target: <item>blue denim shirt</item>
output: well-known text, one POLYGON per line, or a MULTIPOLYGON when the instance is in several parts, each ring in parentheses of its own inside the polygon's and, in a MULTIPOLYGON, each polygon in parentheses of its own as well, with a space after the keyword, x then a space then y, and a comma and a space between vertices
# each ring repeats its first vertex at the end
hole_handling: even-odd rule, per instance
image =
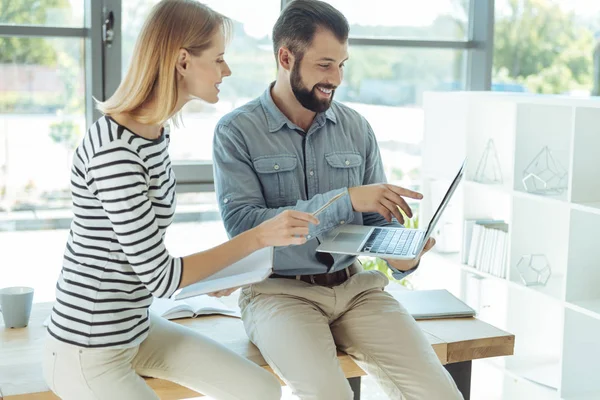
MULTIPOLYGON (((372 129, 364 117, 352 109, 334 101, 327 111, 317 114, 309 130, 305 132, 286 117, 273 102, 269 88, 258 98, 224 116, 215 127, 213 154, 215 183, 220 212, 229 236, 233 237, 288 209, 312 213, 334 196, 352 187, 376 183, 385 183, 386 179, 377 143, 372 129)), ((316 250, 324 233, 341 224, 360 224, 372 226, 390 225, 380 214, 354 212, 350 198, 347 194, 336 201, 319 215, 320 225, 311 225, 308 242, 300 246, 276 247, 274 255, 274 272, 284 275, 317 274, 336 271, 347 267, 355 261, 355 256, 332 254, 335 263, 329 268, 316 259, 316 250)), ((400 279, 408 273, 394 270, 394 276, 400 279)), ((396 220, 391 224, 400 225, 396 220)))

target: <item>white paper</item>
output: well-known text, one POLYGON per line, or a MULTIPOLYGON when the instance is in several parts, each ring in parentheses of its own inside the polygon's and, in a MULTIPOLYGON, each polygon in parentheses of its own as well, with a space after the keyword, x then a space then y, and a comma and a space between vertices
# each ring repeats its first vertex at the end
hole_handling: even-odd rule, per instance
POLYGON ((265 279, 272 273, 273 257, 273 248, 269 247, 258 250, 239 261, 199 282, 186 287, 177 292, 173 297, 178 300, 210 293, 217 291, 251 284, 259 282, 265 279))

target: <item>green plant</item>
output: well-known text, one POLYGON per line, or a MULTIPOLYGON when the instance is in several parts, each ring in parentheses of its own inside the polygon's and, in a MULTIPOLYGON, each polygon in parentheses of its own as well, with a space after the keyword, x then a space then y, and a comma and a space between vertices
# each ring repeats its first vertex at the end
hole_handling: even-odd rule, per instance
POLYGON ((400 280, 394 278, 391 271, 388 266, 385 260, 379 258, 369 257, 360 257, 360 261, 365 271, 370 270, 375 270, 379 271, 388 277, 389 280, 411 289, 414 288, 408 277, 400 280))
POLYGON ((49 128, 49 134, 51 138, 54 142, 58 144, 62 144, 69 152, 75 149, 80 139, 81 133, 78 124, 72 121, 63 120, 58 122, 52 123, 49 128))

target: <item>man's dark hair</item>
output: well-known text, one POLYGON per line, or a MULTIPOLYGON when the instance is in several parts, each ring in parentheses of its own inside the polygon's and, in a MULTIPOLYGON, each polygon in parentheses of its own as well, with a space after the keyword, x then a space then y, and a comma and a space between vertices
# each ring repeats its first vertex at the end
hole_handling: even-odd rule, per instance
POLYGON ((347 20, 342 13, 330 5, 322 1, 314 0, 295 0, 288 5, 282 12, 274 26, 273 33, 274 52, 277 59, 279 49, 283 46, 287 47, 298 60, 302 59, 305 51, 312 43, 316 30, 320 28, 331 31, 340 42, 344 42, 348 39, 349 31, 349 25, 347 20))

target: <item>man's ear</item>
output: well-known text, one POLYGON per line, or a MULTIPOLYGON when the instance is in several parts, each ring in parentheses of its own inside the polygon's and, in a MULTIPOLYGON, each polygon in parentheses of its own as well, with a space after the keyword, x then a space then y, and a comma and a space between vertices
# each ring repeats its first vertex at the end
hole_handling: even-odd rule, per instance
POLYGON ((281 67, 282 68, 290 72, 295 59, 291 51, 286 47, 280 47, 279 51, 278 52, 278 62, 281 67))
POLYGON ((178 55, 177 61, 175 66, 180 75, 184 76, 185 75, 187 71, 190 58, 191 57, 189 53, 186 49, 180 49, 178 55))

